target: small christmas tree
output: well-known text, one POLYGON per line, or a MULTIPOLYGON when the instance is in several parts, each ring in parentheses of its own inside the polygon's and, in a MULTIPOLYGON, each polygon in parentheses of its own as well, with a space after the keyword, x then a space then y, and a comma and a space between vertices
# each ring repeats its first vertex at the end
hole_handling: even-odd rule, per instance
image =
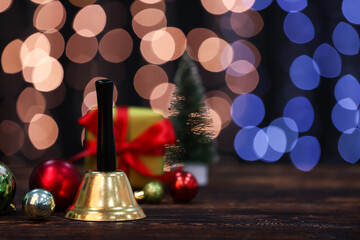
POLYGON ((177 142, 173 145, 167 148, 167 160, 175 162, 181 162, 202 163, 207 164, 211 163, 216 156, 214 142, 212 139, 213 133, 210 129, 212 125, 212 120, 209 115, 208 111, 204 102, 204 91, 198 71, 197 67, 187 54, 185 53, 180 62, 174 80, 176 87, 173 97, 170 104, 170 120, 172 121, 177 139, 177 142))

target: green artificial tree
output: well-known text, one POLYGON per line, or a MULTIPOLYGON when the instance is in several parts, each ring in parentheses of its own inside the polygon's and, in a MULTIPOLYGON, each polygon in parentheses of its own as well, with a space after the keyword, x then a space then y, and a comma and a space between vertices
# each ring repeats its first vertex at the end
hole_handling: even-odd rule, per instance
POLYGON ((213 133, 210 129, 213 123, 206 106, 204 102, 204 90, 198 70, 196 65, 189 56, 185 53, 182 57, 175 75, 174 81, 176 88, 170 103, 170 119, 174 127, 177 140, 175 144, 167 148, 167 159, 172 162, 180 162, 184 163, 188 162, 193 163, 199 163, 208 164, 212 162, 216 156, 214 139, 212 140, 213 133))

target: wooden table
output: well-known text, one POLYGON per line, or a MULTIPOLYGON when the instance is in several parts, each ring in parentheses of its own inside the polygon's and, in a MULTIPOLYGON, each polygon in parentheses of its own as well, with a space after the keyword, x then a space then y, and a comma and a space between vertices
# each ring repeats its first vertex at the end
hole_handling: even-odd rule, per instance
POLYGON ((18 208, 17 213, 6 216, 0 216, 0 239, 102 239, 251 239, 360 239, 360 166, 343 164, 339 165, 320 165, 309 173, 300 172, 290 165, 264 164, 239 164, 234 162, 218 164, 212 167, 210 185, 200 190, 195 200, 188 204, 174 204, 167 194, 162 203, 157 205, 143 204, 142 206, 148 217, 142 220, 127 222, 89 222, 71 221, 64 218, 64 213, 56 213, 45 221, 31 221, 24 214, 21 208, 21 200, 27 191, 28 181, 31 169, 27 168, 12 169, 16 176, 18 189, 15 200, 18 208))

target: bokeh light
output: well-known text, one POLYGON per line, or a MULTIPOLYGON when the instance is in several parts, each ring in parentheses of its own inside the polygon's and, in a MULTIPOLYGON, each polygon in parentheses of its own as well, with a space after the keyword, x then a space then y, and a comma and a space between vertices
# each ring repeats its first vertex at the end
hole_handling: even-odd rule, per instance
POLYGON ((153 111, 157 112, 161 114, 166 118, 169 116, 169 108, 171 99, 173 95, 173 93, 175 89, 175 85, 172 83, 163 83, 158 85, 157 85, 152 92, 150 96, 150 105, 153 111))
POLYGON ((319 46, 315 51, 313 57, 319 68, 320 74, 322 76, 329 78, 337 77, 340 74, 341 70, 341 65, 342 65, 340 56, 338 53, 331 45, 324 43, 319 46))
MULTIPOLYGON (((247 161, 254 161, 259 159, 260 158, 257 152, 254 147, 254 141, 259 132, 264 130, 258 128, 258 127, 253 126, 249 126, 241 129, 236 135, 234 141, 234 147, 237 154, 243 159, 247 161)), ((263 132, 260 136, 265 136, 263 132)), ((259 150, 257 151, 264 152, 264 150, 263 150, 259 150)), ((268 146, 266 145, 259 145, 262 146, 268 146)))
POLYGON ((205 9, 207 11, 212 14, 216 15, 220 15, 225 13, 229 11, 234 5, 236 0, 230 0, 226 1, 222 0, 201 0, 202 5, 205 9), (227 1, 227 5, 226 3, 227 1), (229 7, 230 5, 230 9, 229 7))
POLYGON ((300 12, 295 12, 297 13, 289 12, 284 21, 284 31, 289 40, 295 43, 302 44, 306 43, 314 39, 315 33, 314 27, 312 21, 304 14, 300 12))
POLYGON ((240 13, 249 10, 253 5, 255 1, 256 0, 201 0, 201 2, 203 6, 208 12, 212 14, 219 15, 223 14, 229 11, 240 13))
POLYGON ((38 80, 33 78, 33 72, 34 68, 42 63, 45 59, 49 58, 49 55, 41 49, 40 48, 32 51, 27 55, 23 63, 23 76, 25 81, 31 83, 38 80))
POLYGON ((263 103, 261 99, 257 96, 253 94, 244 94, 239 96, 233 101, 231 109, 231 112, 233 120, 237 125, 241 127, 250 126, 256 126, 261 123, 265 115, 265 108, 263 103))
POLYGON ((357 162, 360 158, 360 150, 359 146, 360 142, 360 129, 356 128, 353 132, 349 133, 343 133, 339 139, 338 144, 338 149, 340 154, 344 160, 348 162, 353 164, 357 162))
POLYGON ((234 42, 231 45, 233 49, 234 53, 233 62, 240 60, 245 60, 251 63, 254 67, 258 67, 261 61, 261 56, 259 50, 250 42, 242 39, 234 42))
POLYGON ((312 136, 302 136, 304 137, 299 138, 294 148, 290 153, 290 157, 292 162, 296 168, 302 171, 309 171, 313 169, 317 164, 319 161, 321 154, 321 147, 319 142, 318 139, 312 136))
POLYGON ((230 44, 229 44, 224 40, 220 38, 215 37, 211 37, 202 42, 199 48, 198 53, 198 58, 201 65, 207 70, 211 72, 219 72, 225 70, 231 63, 233 59, 234 52, 230 44))
POLYGON ((31 142, 33 144, 35 148, 40 149, 44 149, 48 148, 54 144, 58 136, 58 128, 57 124, 53 118, 48 115, 44 114, 36 114, 31 120, 29 124, 28 134, 31 142))
POLYGON ((67 43, 66 48, 66 56, 72 61, 78 63, 84 63, 88 62, 94 58, 97 52, 98 48, 98 43, 96 37, 84 37, 76 33, 74 33, 70 38, 67 43))
POLYGON ((293 119, 285 117, 281 117, 276 119, 271 122, 270 126, 277 127, 281 129, 283 129, 282 130, 286 136, 286 145, 285 152, 287 152, 291 151, 294 147, 297 141, 298 137, 298 128, 295 121, 293 119))
POLYGON ((342 10, 343 14, 348 21, 354 24, 360 24, 360 14, 359 16, 360 8, 360 2, 355 0, 343 0, 342 3, 342 10))
MULTIPOLYGON (((360 103, 360 85, 358 81, 355 77, 350 74, 347 74, 339 79, 334 89, 334 94, 337 101, 339 102, 343 99, 350 98, 354 103, 357 107, 360 103)), ((347 108, 345 105, 341 107, 347 108)))
POLYGON ((13 1, 14 0, 3 0, 1 1, 0 2, 0 13, 1 13, 9 9, 13 1))
POLYGON ((166 5, 164 0, 158 1, 156 3, 152 4, 148 4, 140 0, 136 0, 131 4, 130 9, 131 14, 133 17, 140 12, 146 9, 152 8, 161 10, 161 11, 165 12, 166 8, 166 5))
POLYGON ((154 31, 147 34, 142 40, 140 46, 141 53, 145 60, 153 64, 159 64, 157 65, 163 64, 170 60, 175 52, 175 43, 173 37, 164 29, 154 31), (154 49, 156 46, 156 50, 154 49))
POLYGON ((285 11, 290 12, 298 12, 302 10, 307 7, 307 0, 277 0, 278 5, 285 11))
POLYGON ((33 88, 29 87, 23 90, 20 94, 17 100, 16 105, 17 114, 21 121, 26 122, 30 122, 34 115, 44 113, 44 112, 46 108, 46 100, 44 96, 39 92, 33 88))
POLYGON ((227 7, 229 7, 232 12, 240 13, 245 12, 252 8, 252 7, 254 4, 255 0, 222 0, 227 7))
POLYGON ((49 58, 49 56, 51 49, 50 43, 47 37, 42 33, 38 32, 31 35, 26 39, 21 47, 20 52, 20 58, 22 62, 23 71, 22 72, 25 81, 31 83, 38 82, 41 80, 34 78, 33 73, 35 68, 41 64, 44 61, 49 58))
POLYGON ((93 37, 99 34, 104 29, 106 22, 106 14, 103 8, 99 5, 88 5, 80 10, 76 15, 73 22, 73 29, 80 35, 86 37, 93 37))
POLYGON ((354 101, 350 98, 345 98, 339 101, 338 102, 339 105, 346 109, 351 110, 357 110, 358 106, 359 105, 356 105, 354 101))
MULTIPOLYGON (((150 99, 154 88, 160 84, 164 83, 168 83, 168 77, 166 73, 161 67, 154 65, 146 65, 142 67, 136 72, 136 73, 134 77, 134 87, 136 91, 142 98, 146 99, 150 99)), ((164 94, 166 90, 165 88, 160 88, 164 91, 163 92, 159 91, 157 93, 159 97, 163 95, 164 94)), ((152 98, 157 98, 154 94, 152 98)))
POLYGON ((61 3, 60 1, 51 1, 47 3, 39 5, 36 10, 34 14, 33 20, 33 24, 38 30, 43 32, 48 31, 50 32, 60 30, 63 26, 65 22, 66 18, 66 12, 64 7, 61 3))
POLYGON ((231 120, 231 102, 226 94, 220 91, 213 91, 205 95, 208 97, 205 100, 205 102, 206 106, 216 112, 220 119, 221 123, 221 128, 224 128, 229 125, 229 124, 231 120))
POLYGON ((281 128, 274 126, 264 127, 263 131, 259 132, 255 137, 254 142, 254 148, 258 155, 266 162, 274 162, 279 160, 285 152, 287 144, 286 134, 281 128))
POLYGON ((241 13, 246 11, 250 9, 254 4, 255 0, 201 0, 201 2, 204 8, 210 13, 216 15, 220 15, 225 13, 229 11, 241 13))
POLYGON ((132 20, 132 27, 135 33, 139 38, 143 38, 144 36, 150 32, 164 28, 167 26, 167 20, 165 14, 162 10, 154 8, 149 8, 141 11, 134 16, 132 20))
MULTIPOLYGON (((167 27, 166 30, 172 37, 175 43, 175 49, 173 54, 171 58, 171 61, 175 60, 182 56, 185 51, 187 44, 187 40, 185 35, 181 29, 173 27, 167 27)), ((156 50, 155 46, 153 46, 155 49, 156 50)))
POLYGON ((55 30, 56 31, 50 31, 44 32, 44 34, 48 40, 50 44, 50 51, 49 55, 52 57, 57 59, 61 57, 64 51, 65 47, 65 41, 61 33, 55 30))
POLYGON ((310 57, 306 55, 301 55, 294 60, 291 65, 290 70, 289 72, 291 81, 292 81, 297 88, 304 90, 312 90, 318 87, 318 86, 320 82, 320 76, 319 69, 315 61, 310 57))
POLYGON ((18 151, 19 151, 22 146, 24 142, 24 133, 22 129, 18 124, 13 121, 7 120, 3 120, 0 124, 0 149, 5 155, 9 156, 14 154, 18 151))
POLYGON ((357 105, 349 98, 345 98, 341 100, 334 106, 334 107, 332 111, 331 118, 334 125, 340 132, 348 133, 353 131, 357 126, 359 122, 359 113, 357 105))
MULTIPOLYGON (((228 140, 220 149, 230 154, 233 142, 237 155, 248 161, 261 160, 268 162, 276 162, 288 151, 295 166, 300 170, 309 171, 317 164, 321 152, 319 143, 316 138, 308 136, 299 138, 299 134, 310 130, 318 135, 320 131, 314 128, 315 109, 323 109, 324 101, 315 101, 316 106, 305 97, 295 97, 304 89, 309 99, 320 100, 314 94, 323 94, 322 89, 311 92, 319 87, 321 77, 330 78, 340 77, 333 91, 337 103, 332 105, 331 119, 317 118, 317 124, 323 125, 323 121, 330 121, 341 134, 338 144, 340 154, 347 162, 354 163, 360 158, 360 151, 356 147, 360 141, 360 85, 357 79, 356 58, 360 48, 360 40, 356 24, 360 24, 360 4, 353 0, 342 0, 343 21, 333 17, 339 15, 339 4, 327 6, 324 13, 313 15, 321 4, 311 3, 306 0, 276 0, 282 11, 282 19, 271 16, 276 6, 269 7, 274 0, 200 0, 189 13, 202 7, 203 14, 199 12, 197 29, 180 20, 189 16, 176 16, 181 9, 176 0, 136 0, 127 3, 116 1, 102 3, 95 0, 69 0, 68 4, 58 0, 30 0, 32 12, 30 16, 10 0, 3 0, 0 4, 0 13, 11 9, 2 15, 9 19, 9 24, 3 24, 4 37, 1 62, 4 74, 1 92, 3 100, 0 106, 7 119, 0 119, 0 132, 4 139, 0 141, 0 149, 4 155, 12 156, 20 150, 26 159, 35 160, 50 156, 56 148, 61 151, 55 144, 59 134, 58 125, 60 121, 58 111, 63 111, 65 95, 81 91, 83 95, 81 110, 82 116, 97 105, 96 93, 94 84, 96 80, 111 78, 120 86, 130 76, 139 101, 167 117, 175 86, 169 79, 175 71, 176 64, 171 62, 182 56, 186 50, 189 56, 201 65, 200 73, 203 77, 206 91, 204 99, 213 123, 210 129, 216 138, 221 131, 220 140, 228 140), (292 80, 283 89, 274 74, 278 69, 267 57, 261 66, 260 50, 270 55, 281 48, 286 43, 279 59, 292 80), (283 104, 289 99, 283 110, 283 116, 271 121, 283 104), (265 99, 271 117, 263 123, 265 115, 265 99), (331 28, 326 28, 321 18, 325 14, 331 28), (63 28, 65 24, 76 31, 73 35, 63 28), (264 27, 263 16, 266 21, 265 32, 257 36, 264 27), (263 37, 269 34, 270 38, 265 43, 263 37), (283 32, 288 38, 277 38, 283 32), (276 95, 276 89, 282 89, 280 95, 276 95), (77 7, 65 8, 70 3, 77 7), (234 139, 238 127, 242 128, 234 139), (135 45, 141 52, 134 52, 135 45), (21 20, 31 19, 29 24, 21 20), (138 64, 130 64, 134 59, 138 64), (273 93, 277 97, 271 100, 273 93), (269 53, 266 48, 273 48, 269 53), (281 23, 276 26, 271 23, 281 23), (257 12, 269 8, 263 12, 257 12)), ((117 101, 118 94, 115 86, 113 103, 117 101)))
POLYGON ((89 112, 89 111, 95 109, 97 105, 97 96, 95 91, 89 93, 84 97, 81 110, 83 116, 89 112))
POLYGON ((33 2, 37 4, 45 4, 51 1, 54 1, 52 0, 30 0, 33 2))
POLYGON ((38 64, 45 58, 49 56, 51 48, 50 43, 47 37, 43 34, 39 32, 38 32, 29 36, 24 42, 21 48, 20 52, 20 56, 23 66, 23 71, 25 67, 34 67, 38 64))
POLYGON ((22 62, 20 58, 20 51, 23 44, 22 40, 16 39, 7 44, 2 53, 1 58, 1 64, 4 72, 7 73, 12 74, 21 71, 22 67, 22 62))
POLYGON ((308 131, 311 127, 313 123, 314 119, 314 111, 313 107, 311 103, 307 98, 303 97, 296 97, 292 99, 286 104, 286 105, 284 109, 283 116, 294 120, 298 129, 299 132, 304 132, 308 131))
POLYGON ((266 153, 271 151, 268 151, 269 145, 269 139, 267 135, 263 129, 259 129, 256 134, 251 140, 253 140, 253 146, 251 146, 255 152, 255 153, 258 158, 258 159, 263 158, 266 153))
POLYGON ((172 27, 167 27, 169 28, 165 28, 151 32, 145 35, 141 42, 140 47, 141 52, 146 61, 153 64, 162 64, 166 62, 174 60, 181 56, 185 50, 186 46, 186 37, 180 29, 172 27))
POLYGON ((45 92, 53 91, 55 89, 61 84, 63 80, 64 72, 62 65, 54 58, 50 57, 48 57, 35 67, 31 77, 35 80, 33 82, 35 89, 45 92))
POLYGON ((161 2, 163 0, 139 0, 142 2, 149 4, 153 4, 161 2))
POLYGON ((198 61, 199 61, 198 54, 199 49, 202 43, 207 39, 213 37, 217 37, 216 33, 208 29, 204 28, 195 28, 190 31, 189 32, 187 36, 187 48, 186 48, 189 55, 193 60, 198 61))
POLYGON ((89 5, 93 4, 98 0, 69 0, 69 2, 75 6, 80 7, 85 7, 89 5))
POLYGON ((99 46, 99 51, 102 57, 109 62, 116 63, 122 62, 123 61, 127 59, 130 55, 132 51, 133 47, 133 43, 132 39, 130 35, 126 30, 122 29, 113 29, 105 34, 100 41, 99 46))
POLYGON ((232 28, 235 33, 242 37, 246 37, 247 38, 252 37, 258 34, 262 29, 264 25, 264 24, 263 20, 261 16, 257 11, 249 10, 248 11, 239 13, 233 12, 230 17, 230 23, 232 28))
POLYGON ((258 84, 259 80, 259 75, 256 69, 250 62, 243 60, 238 60, 240 61, 233 62, 227 69, 225 77, 226 83, 230 90, 236 93, 241 94, 248 93, 254 90, 258 84))
POLYGON ((239 40, 239 36, 234 30, 231 24, 232 12, 229 12, 225 14, 220 16, 218 19, 218 23, 220 30, 221 33, 227 41, 235 41, 239 40))
POLYGON ((336 49, 341 53, 345 55, 354 55, 358 54, 359 50, 360 44, 359 36, 357 32, 351 25, 344 22, 340 22, 335 28, 333 32, 332 39, 333 42, 336 49))
POLYGON ((270 6, 273 1, 274 0, 256 0, 252 7, 251 8, 258 11, 262 10, 270 6))

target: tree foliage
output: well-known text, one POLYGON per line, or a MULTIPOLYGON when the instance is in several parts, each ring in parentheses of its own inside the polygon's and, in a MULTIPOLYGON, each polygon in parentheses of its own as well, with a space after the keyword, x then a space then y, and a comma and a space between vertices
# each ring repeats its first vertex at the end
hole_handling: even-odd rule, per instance
POLYGON ((178 68, 176 72, 174 81, 176 88, 170 104, 170 120, 172 121, 177 139, 177 142, 173 145, 167 148, 167 157, 170 161, 179 162, 210 163, 212 162, 216 154, 215 153, 214 141, 212 139, 213 133, 210 129, 213 123, 206 106, 204 102, 204 90, 196 64, 191 60, 189 56, 185 53, 181 59, 178 68))

